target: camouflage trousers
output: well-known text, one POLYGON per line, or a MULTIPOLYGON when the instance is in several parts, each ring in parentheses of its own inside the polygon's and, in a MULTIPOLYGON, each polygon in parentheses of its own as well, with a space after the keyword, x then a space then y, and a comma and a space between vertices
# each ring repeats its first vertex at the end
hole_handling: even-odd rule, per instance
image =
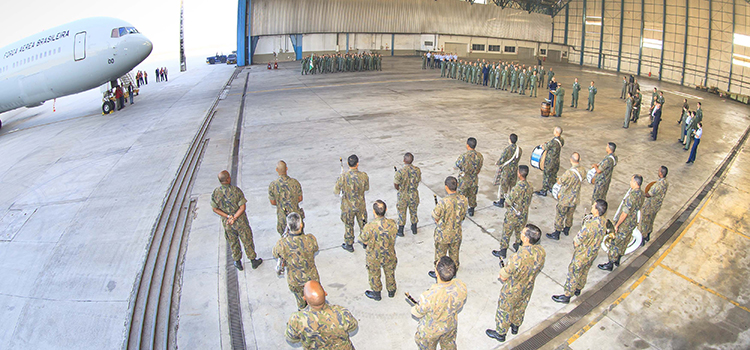
POLYGON ((498 175, 495 180, 493 184, 496 185, 500 185, 498 191, 498 199, 503 198, 515 185, 517 181, 517 176, 516 174, 517 170, 509 166, 506 166, 500 170, 498 175))
POLYGON ((509 295, 504 295, 502 292, 498 301, 498 306, 495 317, 496 327, 497 332, 502 335, 507 334, 508 329, 511 324, 520 327, 523 321, 526 309, 528 305, 532 292, 532 290, 523 291, 509 295))
POLYGON ((398 226, 404 226, 406 222, 406 214, 408 209, 410 216, 410 224, 418 224, 418 218, 417 211, 419 203, 419 199, 418 196, 404 198, 400 196, 397 201, 398 221, 398 226))
POLYGON ((554 225, 555 232, 556 231, 562 232, 565 227, 572 227, 573 221, 573 217, 577 206, 562 206, 558 204, 556 208, 556 215, 554 225))
POLYGON ((307 303, 303 298, 304 292, 304 284, 303 286, 299 286, 289 285, 290 292, 291 291, 294 295, 297 303, 298 309, 299 310, 301 310, 307 307, 307 303))
POLYGON ((521 216, 515 215, 512 208, 508 207, 504 220, 503 227, 503 233, 500 240, 500 249, 506 249, 509 247, 509 243, 511 236, 515 236, 515 243, 521 244, 521 232, 526 223, 527 219, 521 216))
POLYGON ((633 229, 627 231, 619 230, 615 235, 614 240, 610 240, 608 247, 609 248, 608 257, 611 262, 617 261, 624 255, 628 245, 632 239, 632 235, 633 229))
POLYGON ((459 254, 461 243, 461 238, 459 237, 458 239, 448 243, 435 242, 435 258, 434 262, 436 265, 440 258, 444 256, 448 256, 453 259, 457 269, 460 264, 459 258, 459 254))
POLYGON ((367 221, 367 212, 363 210, 361 211, 346 211, 341 213, 341 220, 345 226, 345 232, 344 239, 345 243, 349 245, 353 245, 355 237, 354 234, 354 229, 355 219, 360 228, 360 232, 362 230, 367 221))
POLYGON ((650 236, 653 230, 653 226, 657 211, 651 210, 641 210, 641 220, 639 225, 639 229, 642 234, 644 239, 650 236))
POLYGON ((419 350, 436 350, 439 343, 441 350, 453 350, 457 349, 456 344, 457 329, 453 329, 449 331, 441 334, 428 334, 425 332, 417 332, 415 335, 415 341, 419 350))
POLYGON ((476 198, 478 191, 478 179, 464 179, 468 176, 462 176, 459 180, 458 189, 458 193, 464 195, 468 200, 468 204, 470 208, 475 208, 477 205, 476 198))
POLYGON ((370 286, 373 291, 380 292, 383 288, 381 280, 381 268, 385 276, 386 288, 389 292, 395 292, 397 288, 395 277, 395 269, 397 265, 397 260, 394 259, 393 261, 383 262, 378 261, 368 262, 366 266, 368 273, 368 277, 370 286))
POLYGON ((607 197, 608 188, 610 183, 608 182, 601 182, 595 181, 594 183, 594 187, 592 197, 592 205, 597 201, 595 200, 601 199, 606 201, 607 197))
POLYGON ((245 248, 245 251, 248 259, 252 260, 257 257, 255 250, 252 231, 250 227, 241 223, 239 223, 232 227, 225 227, 225 237, 230 247, 233 261, 238 261, 242 259, 242 251, 240 241, 245 248))
POLYGON ((590 267, 592 266, 596 258, 596 255, 590 256, 574 254, 573 258, 568 268, 568 275, 564 287, 565 295, 569 296, 573 296, 577 288, 578 289, 582 290, 587 282, 587 278, 590 267))
POLYGON ((542 190, 551 191, 552 188, 557 181, 557 176, 559 169, 559 164, 545 164, 545 168, 543 172, 543 181, 542 190))

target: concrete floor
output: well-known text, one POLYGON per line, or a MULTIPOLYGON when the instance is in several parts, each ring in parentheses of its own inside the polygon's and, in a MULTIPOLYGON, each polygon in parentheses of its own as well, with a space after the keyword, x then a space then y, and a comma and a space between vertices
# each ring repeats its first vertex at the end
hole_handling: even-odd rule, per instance
MULTIPOLYGON (((559 80, 568 88, 575 76, 582 82, 597 80, 597 111, 566 108, 562 119, 538 117, 540 98, 516 95, 440 78, 438 70, 421 71, 419 58, 384 58, 382 72, 300 76, 298 63, 284 63, 274 72, 258 66, 245 70, 233 83, 226 99, 220 102, 209 132, 210 141, 192 195, 199 198, 184 267, 178 345, 183 349, 229 348, 224 267, 226 248, 218 218, 210 211, 209 198, 219 171, 230 167, 235 124, 246 75, 249 79, 242 131, 238 185, 245 191, 257 252, 267 261, 258 270, 247 269, 239 275, 244 332, 248 349, 288 348, 283 336, 287 318, 297 307, 284 279, 275 275, 270 250, 277 240, 275 210, 267 201, 267 185, 275 178, 274 165, 281 158, 289 163, 290 175, 300 180, 305 193, 306 231, 315 234, 321 248, 316 260, 330 302, 348 307, 361 323, 353 342, 358 349, 412 349, 416 325, 401 294, 420 294, 434 282, 427 275, 433 260, 432 193, 443 195, 442 185, 469 136, 477 137, 484 160, 476 216, 465 221, 459 278, 469 286, 469 299, 459 319, 458 348, 473 349, 498 348, 500 344, 484 335, 485 328, 492 328, 499 289, 497 260, 489 254, 498 244, 504 210, 491 206, 497 188, 491 185, 496 161, 511 132, 518 134, 525 165, 534 147, 550 139, 555 125, 565 128, 563 159, 576 150, 587 166, 604 158, 606 141, 618 142, 619 161, 608 196, 613 206, 620 201, 632 173, 642 173, 646 182, 654 181, 659 165, 669 165, 672 184, 655 227, 662 227, 694 194, 729 152, 749 123, 747 107, 693 90, 654 81, 640 81, 644 92, 656 85, 666 91, 667 104, 659 141, 650 143, 643 121, 627 130, 621 128, 624 103, 618 99, 621 76, 571 65, 553 65, 559 80), (382 199, 391 207, 387 216, 395 218, 396 191, 392 188, 393 169, 406 151, 413 152, 422 171, 419 235, 398 238, 397 298, 374 302, 363 295, 368 288, 363 249, 358 244, 354 254, 342 251, 343 225, 339 219, 339 197, 332 192, 339 170, 338 158, 357 153, 372 185, 366 202, 382 199), (697 162, 686 166, 687 153, 677 146, 679 105, 686 93, 691 103, 702 100, 706 127, 697 162)), ((0 115, 5 125, 0 134, 0 182, 4 191, 0 192, 0 271, 0 349, 121 348, 128 299, 150 230, 167 187, 205 111, 233 71, 228 67, 216 66, 192 71, 166 85, 154 85, 137 105, 107 117, 97 116, 98 103, 63 116, 31 110, 0 115), (14 219, 26 213, 31 219, 14 219)), ((572 237, 556 242, 542 240, 548 259, 533 294, 521 332, 503 345, 511 346, 534 333, 535 327, 575 306, 552 303, 550 296, 561 292, 572 251, 572 237)), ((572 347, 601 344, 601 339, 658 346, 680 337, 672 330, 655 327, 585 333, 572 347)), ((533 197, 529 221, 550 233, 554 216, 554 199, 533 197)), ((725 262, 716 260, 701 273, 667 259, 662 263, 699 282, 725 262)), ((729 285, 710 287, 742 303, 742 290, 729 285)), ((593 268, 583 298, 608 276, 593 268)), ((726 308, 725 317, 710 320, 748 320, 744 310, 726 308)), ((667 296, 676 275, 667 273, 655 285, 667 296)), ((625 301, 620 319, 602 319, 602 328, 629 317, 625 301)), ((533 169, 529 178, 535 189, 541 187, 541 172, 533 169)), ((740 348, 748 345, 746 334, 731 342, 740 348)), ((579 206, 573 231, 578 229, 584 208, 579 206)), ((590 198, 592 185, 583 188, 583 204, 590 198)), ((741 331, 750 327, 736 321, 730 325, 741 331)))

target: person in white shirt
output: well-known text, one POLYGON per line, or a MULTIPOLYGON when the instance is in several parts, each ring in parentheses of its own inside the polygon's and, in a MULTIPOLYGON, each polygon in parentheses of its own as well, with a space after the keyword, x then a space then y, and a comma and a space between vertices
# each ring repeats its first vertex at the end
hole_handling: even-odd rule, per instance
POLYGON ((702 137, 702 122, 697 124, 698 129, 693 133, 694 140, 688 161, 687 160, 686 164, 690 164, 694 163, 696 156, 697 148, 699 144, 702 137))

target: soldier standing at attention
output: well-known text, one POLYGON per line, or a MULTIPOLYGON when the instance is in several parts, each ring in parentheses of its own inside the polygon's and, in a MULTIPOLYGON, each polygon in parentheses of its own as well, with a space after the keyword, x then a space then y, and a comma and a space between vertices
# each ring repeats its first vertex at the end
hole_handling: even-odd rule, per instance
POLYGON ((547 196, 547 191, 551 191, 553 185, 557 180, 557 175, 559 168, 559 161, 561 149, 564 145, 564 140, 561 135, 563 131, 561 127, 557 126, 554 130, 554 138, 541 146, 546 151, 546 155, 544 165, 544 173, 542 189, 535 194, 542 196, 547 196))
POLYGON ((525 68, 519 76, 519 94, 521 95, 525 95, 526 77, 526 71, 525 68))
POLYGON ((628 91, 628 81, 626 76, 623 76, 622 88, 621 95, 620 99, 625 99, 627 95, 626 94, 628 91))
POLYGON ((592 164, 592 168, 596 169, 596 174, 593 180, 594 188, 592 196, 592 205, 597 199, 607 200, 607 194, 610 184, 614 167, 617 166, 618 158, 615 154, 616 146, 615 142, 609 142, 606 147, 607 156, 597 164, 592 164))
POLYGON ((640 93, 640 89, 636 89, 634 94, 633 97, 633 109, 631 121, 635 123, 636 123, 639 118, 641 108, 642 98, 642 94, 640 93))
POLYGON ((610 237, 608 244, 608 256, 609 260, 607 263, 598 265, 598 268, 608 271, 612 271, 615 267, 619 266, 621 257, 625 252, 632 238, 632 234, 638 223, 637 213, 642 207, 644 200, 644 196, 641 190, 642 177, 636 173, 631 179, 630 184, 630 188, 623 199, 613 219, 618 220, 615 224, 615 233, 614 237, 610 237))
POLYGON ((579 95, 579 92, 581 88, 577 78, 575 78, 575 81, 572 87, 572 101, 570 107, 577 108, 579 95))
POLYGON ((556 97, 554 106, 555 108, 555 112, 554 117, 561 117, 562 115, 564 104, 564 100, 565 90, 562 86, 562 83, 558 83, 560 84, 554 92, 555 97, 556 97))
POLYGON ((507 86, 508 78, 509 71, 507 66, 505 66, 503 70, 501 72, 501 82, 500 89, 503 90, 507 90, 507 86))
POLYGON ((499 185, 498 192, 498 200, 492 203, 498 207, 504 207, 505 197, 515 184, 517 179, 518 163, 522 154, 522 149, 517 144, 517 140, 518 138, 516 134, 511 134, 509 137, 509 145, 504 150, 501 156, 496 163, 498 168, 493 185, 499 185))
MULTIPOLYGON (((441 257, 450 256, 455 263, 455 270, 460 266, 459 256, 459 252, 462 239, 462 223, 466 216, 468 205, 466 197, 456 193, 458 182, 454 176, 448 176, 444 183, 447 196, 441 199, 432 212, 432 216, 436 223, 436 227, 434 232, 435 248, 435 257, 434 262, 437 263, 441 257)), ((435 271, 429 271, 428 275, 433 278, 436 278, 435 271)))
POLYGON ((627 93, 626 108, 626 112, 624 121, 623 128, 629 128, 629 125, 632 118, 633 110, 633 98, 632 94, 629 92, 627 93))
POLYGON ((579 165, 580 155, 574 152, 571 156, 570 160, 572 167, 565 172, 557 181, 561 186, 558 196, 558 202, 556 208, 556 215, 554 225, 555 232, 546 235, 549 239, 559 240, 561 231, 566 236, 568 236, 573 222, 573 218, 576 208, 580 201, 580 189, 585 175, 585 169, 579 165))
POLYGON ((526 180, 529 169, 525 164, 518 167, 517 175, 519 180, 510 192, 506 198, 507 206, 503 226, 503 233, 500 240, 500 249, 491 251, 493 255, 499 258, 505 258, 506 256, 510 238, 515 235, 515 241, 512 246, 515 252, 522 243, 521 231, 526 224, 533 190, 526 180))
POLYGON ((549 85, 552 81, 555 75, 552 68, 550 68, 548 72, 548 79, 547 84, 549 85))
POLYGON ((669 185, 666 179, 668 172, 668 168, 665 166, 661 166, 658 175, 659 178, 654 185, 650 188, 648 192, 644 193, 645 198, 643 206, 641 210, 641 220, 639 225, 639 229, 643 235, 642 246, 646 243, 650 241, 650 236, 653 230, 653 225, 656 215, 660 209, 669 186, 669 185))
POLYGON ((288 285, 290 290, 295 296, 299 310, 304 309, 307 305, 303 297, 303 286, 309 281, 318 281, 320 280, 317 268, 315 262, 315 254, 319 249, 315 236, 303 233, 303 223, 299 214, 295 213, 290 213, 286 218, 288 230, 288 234, 280 239, 274 247, 272 252, 274 257, 278 259, 283 259, 286 264, 288 285))
POLYGON ((546 257, 546 252, 538 243, 541 237, 541 230, 533 224, 527 224, 524 229, 522 236, 523 245, 519 249, 508 261, 500 270, 499 278, 503 283, 498 302, 498 306, 495 317, 496 328, 485 330, 488 336, 501 342, 505 342, 508 328, 510 326, 511 333, 515 335, 523 322, 525 311, 533 291, 536 278, 544 265, 546 257))
POLYGON ((418 319, 419 323, 415 337, 416 344, 420 350, 435 350, 440 343, 440 349, 456 349, 456 342, 458 319, 458 313, 462 310, 467 298, 467 286, 461 281, 454 278, 458 267, 450 257, 444 256, 436 263, 437 283, 432 285, 429 289, 420 295, 418 303, 411 308, 412 315, 418 319))
POLYGON ((230 246, 235 267, 241 271, 243 270, 242 257, 242 252, 240 242, 244 245, 247 256, 251 260, 252 268, 255 269, 262 264, 262 259, 257 257, 255 250, 252 231, 246 215, 246 200, 243 192, 237 187, 231 184, 231 177, 228 171, 224 170, 218 176, 221 186, 215 189, 212 194, 211 201, 211 206, 216 214, 221 216, 226 238, 230 246))
POLYGON ((564 294, 560 295, 553 295, 551 300, 561 303, 568 303, 572 295, 579 296, 586 283, 589 270, 593 264, 598 255, 602 240, 605 238, 607 230, 606 225, 607 220, 604 216, 606 213, 608 205, 606 201, 600 199, 593 204, 591 210, 591 216, 586 216, 583 223, 580 231, 574 239, 574 252, 572 260, 568 268, 568 273, 564 288, 564 294))
POLYGON ((596 93, 597 95, 597 89, 594 84, 594 81, 591 81, 590 85, 588 89, 588 105, 587 110, 592 111, 594 110, 595 98, 596 93))
POLYGON ((341 194, 341 219, 345 226, 344 242, 342 248, 350 252, 354 252, 354 223, 356 219, 361 231, 367 221, 367 216, 364 192, 369 191, 369 178, 367 174, 358 170, 358 158, 355 154, 348 157, 347 162, 350 169, 346 172, 342 173, 337 180, 334 190, 335 195, 341 194))
POLYGON ((529 97, 537 97, 537 82, 538 80, 536 71, 535 70, 529 79, 530 81, 530 88, 529 97))
POLYGON ((302 219, 304 219, 304 210, 298 205, 303 199, 302 189, 300 184, 296 179, 292 178, 287 175, 287 165, 283 160, 278 162, 276 168, 279 178, 275 180, 269 185, 268 192, 269 200, 271 205, 276 206, 277 216, 277 232, 282 235, 286 227, 286 216, 293 212, 299 214, 302 219))
POLYGON ((396 234, 396 224, 394 220, 385 218, 387 207, 385 203, 381 200, 377 200, 373 205, 373 212, 376 218, 367 224, 359 237, 366 250, 366 265, 371 290, 365 292, 366 296, 377 301, 381 300, 382 283, 381 282, 381 267, 384 273, 389 297, 394 298, 396 290, 395 269, 397 264, 397 260, 395 248, 396 234))
MULTIPOLYGON (((471 136, 467 141, 466 146, 467 151, 457 158, 455 165, 460 171, 458 189, 459 193, 466 197, 469 205, 468 212, 468 216, 473 216, 475 207, 477 206, 476 197, 478 190, 478 175, 483 165, 483 155, 475 150, 478 141, 471 136)), ((459 265, 457 259, 455 264, 459 265)))
POLYGON ((684 150, 686 151, 690 148, 692 143, 695 139, 691 136, 698 128, 697 124, 702 122, 703 114, 700 101, 698 102, 694 117, 692 118, 690 123, 687 127, 686 136, 684 143, 685 145, 684 150))
POLYGON ((418 218, 417 211, 419 203, 419 196, 418 187, 421 180, 421 170, 417 167, 412 165, 414 158, 413 154, 407 152, 404 156, 403 161, 405 165, 396 172, 394 179, 394 188, 398 191, 397 200, 398 222, 398 236, 403 236, 406 219, 406 212, 408 207, 410 216, 411 230, 413 234, 417 234, 417 228, 418 218))
POLYGON ((348 309, 336 305, 328 304, 325 299, 327 294, 318 281, 309 281, 304 286, 304 298, 310 306, 303 310, 293 313, 288 322, 285 337, 291 343, 302 343, 303 349, 330 349, 353 350, 354 348, 349 338, 351 333, 358 329, 358 322, 348 309))
POLYGON ((540 87, 545 84, 546 80, 545 79, 546 72, 543 66, 540 66, 540 71, 539 69, 540 74, 540 78, 538 83, 539 87, 540 87))

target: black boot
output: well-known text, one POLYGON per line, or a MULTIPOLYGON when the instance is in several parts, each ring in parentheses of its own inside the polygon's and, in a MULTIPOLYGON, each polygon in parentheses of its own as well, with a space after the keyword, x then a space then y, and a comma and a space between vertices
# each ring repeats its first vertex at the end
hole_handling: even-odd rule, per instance
POLYGON ((564 227, 563 231, 561 232, 566 236, 570 235, 569 234, 569 230, 570 232, 571 227, 564 227))
POLYGON ((547 191, 545 190, 540 190, 540 191, 533 193, 541 196, 547 196, 547 191))
POLYGON ((468 214, 468 216, 473 217, 474 213, 474 209, 476 208, 470 207, 467 212, 468 214))
POLYGON ((620 258, 617 258, 617 260, 613 261, 614 267, 619 267, 620 263, 620 258))
POLYGON ((519 326, 517 326, 513 324, 511 324, 510 327, 511 332, 514 336, 515 335, 518 333, 519 326))
POLYGON ((388 294, 389 298, 393 298, 395 295, 396 291, 394 290, 392 291, 388 291, 388 294))
POLYGON ((492 252, 493 256, 500 258, 506 258, 507 248, 503 248, 499 250, 493 250, 492 252))
POLYGON ((412 222, 411 227, 412 234, 416 235, 417 233, 417 224, 412 222))
POLYGON ((575 296, 579 296, 581 293, 581 289, 576 289, 574 293, 575 296))
POLYGON ((513 247, 514 252, 518 252, 518 250, 521 245, 520 243, 513 243, 512 247, 513 247))
POLYGON ((429 271, 428 274, 431 278, 436 279, 437 279, 437 276, 435 271, 429 271))
POLYGON ((561 295, 554 295, 552 296, 552 300, 559 303, 569 303, 570 299, 570 297, 563 294, 561 295))
POLYGON ((641 243, 641 246, 646 246, 644 245, 650 241, 650 234, 648 234, 644 236, 641 243))
POLYGON ((354 250, 353 246, 345 243, 342 243, 341 247, 345 250, 350 252, 354 252, 354 250))
POLYGON ((379 301, 382 299, 381 296, 381 292, 377 291, 366 290, 365 295, 369 298, 374 300, 379 301))
POLYGON ((598 267, 599 269, 607 271, 612 271, 613 269, 613 262, 610 261, 604 264, 599 264, 598 267))
POLYGON ((494 201, 493 204, 495 206, 502 208, 504 207, 505 198, 502 198, 497 201, 494 201))
POLYGON ((238 260, 234 262, 234 266, 240 271, 243 271, 243 265, 241 260, 238 260))
POLYGON ((499 334, 496 330, 491 329, 487 329, 485 334, 491 338, 495 339, 500 342, 504 342, 506 340, 506 336, 504 333, 503 335, 499 334))
POLYGON ((257 269, 262 263, 264 261, 260 258, 256 258, 256 259, 251 260, 251 265, 253 269, 257 269))
POLYGON ((559 240, 560 235, 560 231, 553 231, 555 232, 546 234, 547 237, 554 240, 559 240))
POLYGON ((402 237, 404 236, 404 225, 399 225, 398 227, 397 236, 402 237))

